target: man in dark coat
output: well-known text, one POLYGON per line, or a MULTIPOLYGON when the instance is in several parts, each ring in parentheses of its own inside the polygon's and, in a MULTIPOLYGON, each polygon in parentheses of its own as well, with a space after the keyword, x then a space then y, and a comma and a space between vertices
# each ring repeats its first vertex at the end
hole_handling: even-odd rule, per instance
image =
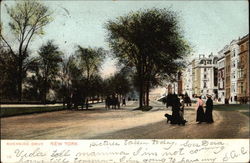
POLYGON ((181 118, 179 114, 180 108, 180 104, 177 98, 173 98, 172 109, 172 119, 171 124, 178 124, 179 123, 181 118))
POLYGON ((207 96, 206 106, 205 117, 205 121, 208 123, 213 123, 213 121, 214 123, 212 114, 213 108, 213 100, 212 100, 210 95, 207 96))
POLYGON ((172 94, 168 94, 166 98, 166 107, 169 108, 167 107, 172 106, 172 94))

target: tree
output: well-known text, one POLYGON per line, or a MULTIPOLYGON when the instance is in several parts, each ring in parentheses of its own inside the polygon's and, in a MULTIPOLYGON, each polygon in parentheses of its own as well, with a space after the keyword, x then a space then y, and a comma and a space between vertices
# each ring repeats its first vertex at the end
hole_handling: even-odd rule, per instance
POLYGON ((120 71, 117 72, 113 75, 108 78, 107 78, 103 81, 104 95, 105 96, 115 95, 115 94, 120 96, 120 98, 126 96, 131 90, 132 85, 131 83, 130 72, 127 71, 126 68, 123 67, 120 71))
POLYGON ((187 55, 189 47, 182 34, 178 21, 178 17, 175 12, 165 9, 159 9, 153 8, 130 13, 126 16, 120 17, 113 21, 109 21, 106 25, 108 32, 108 40, 115 56, 118 58, 121 63, 126 63, 132 67, 135 67, 135 78, 139 92, 139 107, 142 108, 145 100, 145 92, 147 93, 146 98, 147 100, 146 105, 148 105, 148 93, 153 84, 159 84, 162 79, 172 76, 172 74, 176 73, 181 65, 183 57, 187 55))
POLYGON ((16 89, 17 84, 16 75, 17 77, 18 73, 16 69, 17 64, 13 55, 11 55, 10 51, 3 49, 5 48, 0 48, 0 75, 1 73, 0 82, 0 98, 3 100, 13 100, 17 98, 17 87, 16 89))
POLYGON ((85 101, 86 107, 87 110, 88 108, 88 103, 90 92, 89 94, 91 84, 91 80, 95 74, 96 75, 99 71, 99 69, 106 53, 103 49, 99 48, 99 49, 88 48, 84 48, 80 46, 78 46, 78 48, 76 51, 76 55, 79 60, 78 64, 80 69, 81 69, 82 74, 85 78, 86 80, 85 85, 86 103, 85 101))
POLYGON ((42 100, 45 104, 46 100, 46 96, 50 88, 52 88, 53 84, 58 76, 59 75, 60 65, 61 61, 62 63, 62 53, 59 51, 57 46, 53 44, 53 42, 52 41, 48 41, 45 45, 41 46, 38 53, 39 57, 37 58, 38 62, 38 66, 39 70, 37 76, 40 76, 42 85, 41 92, 42 96, 42 100))
POLYGON ((125 96, 131 89, 131 83, 128 76, 122 71, 119 72, 115 74, 114 75, 112 78, 113 80, 112 87, 114 87, 114 91, 116 91, 113 93, 119 94, 121 96, 125 96))
POLYGON ((96 74, 92 76, 90 80, 89 86, 89 90, 92 90, 89 92, 89 96, 92 97, 92 102, 94 102, 94 100, 98 100, 98 102, 103 93, 103 81, 102 77, 98 74, 96 74))
POLYGON ((60 78, 59 82, 56 89, 57 98, 59 99, 63 99, 63 101, 64 105, 67 101, 67 108, 70 109, 73 101, 75 107, 76 105, 74 102, 80 103, 80 101, 84 100, 86 95, 85 94, 86 86, 85 88, 86 83, 86 79, 83 75, 83 70, 79 65, 79 60, 76 55, 70 55, 69 57, 63 58, 63 61, 61 65, 60 78), (79 99, 75 99, 76 96, 79 99))
POLYGON ((61 63, 61 68, 59 78, 60 78, 60 82, 58 83, 56 91, 57 95, 57 99, 62 100, 64 105, 67 101, 69 104, 69 100, 71 96, 72 92, 72 81, 74 80, 74 76, 76 78, 80 76, 80 73, 76 66, 75 59, 76 58, 72 55, 68 57, 64 57, 61 63))
POLYGON ((33 38, 37 35, 44 35, 43 27, 47 25, 51 20, 51 13, 48 8, 40 2, 36 0, 27 0, 25 1, 17 2, 14 7, 9 8, 6 4, 7 12, 11 19, 9 26, 11 30, 17 41, 17 43, 14 41, 8 41, 7 38, 0 34, 1 39, 4 43, 9 49, 13 56, 14 56, 17 63, 17 67, 18 73, 17 77, 18 83, 18 97, 20 102, 22 99, 22 88, 23 80, 26 75, 27 67, 29 65, 28 54, 28 48, 33 38), (15 52, 14 47, 16 45, 18 45, 17 49, 15 52), (12 45, 9 43, 11 42, 15 43, 12 45))

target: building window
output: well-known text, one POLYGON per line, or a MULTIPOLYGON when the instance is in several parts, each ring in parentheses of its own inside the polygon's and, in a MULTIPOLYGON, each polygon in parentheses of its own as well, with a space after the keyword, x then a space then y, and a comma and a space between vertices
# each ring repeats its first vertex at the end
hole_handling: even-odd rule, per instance
POLYGON ((206 82, 204 82, 204 88, 207 88, 206 82))
POLYGON ((243 83, 240 83, 240 93, 243 93, 243 83))
POLYGON ((233 84, 232 83, 231 90, 233 90, 234 93, 235 91, 235 85, 233 84))
POLYGON ((206 79, 206 75, 204 75, 204 79, 206 79))
POLYGON ((241 52, 245 50, 244 45, 242 45, 240 46, 241 52))
POLYGON ((239 69, 238 74, 238 78, 244 77, 243 76, 243 69, 239 69))
POLYGON ((235 78, 235 72, 233 70, 232 74, 234 80, 235 78))
POLYGON ((204 72, 206 72, 206 68, 204 68, 204 72))

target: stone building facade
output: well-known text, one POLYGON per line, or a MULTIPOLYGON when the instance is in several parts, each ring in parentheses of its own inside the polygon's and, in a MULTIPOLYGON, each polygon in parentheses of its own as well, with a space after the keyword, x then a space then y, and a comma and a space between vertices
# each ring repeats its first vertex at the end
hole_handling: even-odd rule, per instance
POLYGON ((249 47, 248 49, 249 43, 249 35, 247 35, 245 36, 239 40, 238 44, 240 48, 239 53, 238 73, 238 96, 239 100, 243 98, 247 99, 248 101, 250 100, 249 97, 249 77, 249 47))
POLYGON ((250 101, 249 84, 249 46, 249 33, 247 35, 241 38, 233 40, 221 50, 219 51, 217 55, 210 54, 208 57, 203 54, 199 55, 199 57, 192 60, 183 71, 182 78, 182 86, 178 84, 178 92, 179 93, 181 88, 183 90, 183 94, 188 93, 189 96, 194 96, 196 95, 201 96, 205 96, 208 94, 212 95, 216 99, 220 102, 225 102, 225 99, 228 99, 229 103, 235 103, 241 99, 244 99, 250 101))
POLYGON ((231 81, 230 86, 231 86, 230 91, 230 99, 229 99, 231 103, 235 103, 237 99, 238 89, 237 91, 238 79, 238 70, 239 54, 238 56, 239 52, 239 49, 238 40, 234 40, 230 43, 230 47, 231 63, 231 73, 230 78, 231 76, 230 83, 231 81))
POLYGON ((217 83, 217 74, 218 70, 217 67, 217 63, 218 57, 217 57, 212 54, 211 54, 207 57, 203 54, 201 55, 199 55, 199 59, 196 59, 192 61, 192 65, 193 71, 192 76, 193 88, 192 88, 195 95, 201 96, 205 97, 207 94, 211 95, 216 98, 218 97, 218 95, 217 88, 218 90, 217 83))
POLYGON ((189 97, 190 96, 191 97, 193 95, 192 84, 193 86, 192 77, 193 79, 192 74, 192 62, 188 64, 186 68, 183 72, 183 94, 187 93, 189 97))
POLYGON ((218 59, 217 63, 218 67, 218 101, 220 102, 224 102, 225 100, 225 59, 224 52, 226 48, 227 50, 227 47, 225 47, 225 48, 218 52, 218 59))

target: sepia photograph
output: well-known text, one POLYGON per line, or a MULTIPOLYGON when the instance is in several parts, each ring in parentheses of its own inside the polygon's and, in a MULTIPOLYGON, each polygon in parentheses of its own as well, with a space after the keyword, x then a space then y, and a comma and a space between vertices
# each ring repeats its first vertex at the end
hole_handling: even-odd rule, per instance
POLYGON ((231 139, 242 139, 249 140, 249 106, 250 100, 249 89, 249 1, 245 0, 233 1, 165 1, 147 0, 143 1, 109 0, 88 1, 82 0, 75 1, 65 0, 1 0, 0 49, 0 100, 1 122, 1 140, 95 140, 106 139, 110 140, 131 139, 231 139))

